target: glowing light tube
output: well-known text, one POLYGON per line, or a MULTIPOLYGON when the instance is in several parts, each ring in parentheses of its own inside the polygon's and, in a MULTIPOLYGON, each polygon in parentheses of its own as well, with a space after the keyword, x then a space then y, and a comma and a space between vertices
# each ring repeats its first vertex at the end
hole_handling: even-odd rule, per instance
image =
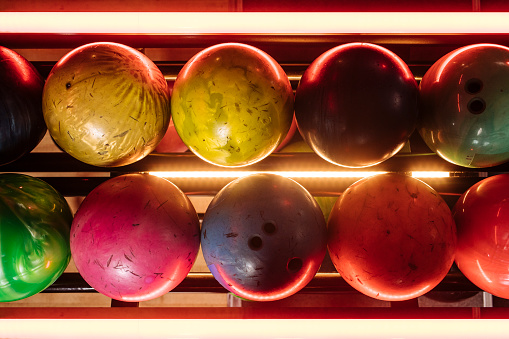
POLYGON ((166 172, 162 171, 160 172, 149 172, 149 174, 161 177, 172 178, 236 178, 258 173, 270 173, 279 175, 290 178, 347 178, 364 177, 384 173, 386 172, 361 172, 363 171, 355 172, 324 172, 302 171, 226 171, 170 171, 166 172))
POLYGON ((0 33, 44 33, 77 34, 262 34, 381 34, 484 34, 509 33, 509 12, 363 12, 207 12, 181 12, 177 13, 167 12, 0 12, 0 33))
MULTIPOLYGON (((338 178, 361 178, 386 173, 382 171, 166 171, 155 171, 148 174, 166 178, 187 178, 191 179, 202 178, 236 178, 258 173, 271 173, 290 178, 327 178, 331 179, 338 178)), ((446 178, 450 176, 450 172, 434 171, 418 171, 411 173, 411 176, 422 178, 446 178)))
POLYGON ((339 336, 347 338, 435 338, 467 339, 474 338, 504 338, 507 334, 507 320, 455 319, 408 319, 402 320, 390 319, 232 319, 69 319, 20 319, 16 320, 0 320, 0 331, 2 337, 15 338, 124 338, 240 338, 338 338, 339 336))

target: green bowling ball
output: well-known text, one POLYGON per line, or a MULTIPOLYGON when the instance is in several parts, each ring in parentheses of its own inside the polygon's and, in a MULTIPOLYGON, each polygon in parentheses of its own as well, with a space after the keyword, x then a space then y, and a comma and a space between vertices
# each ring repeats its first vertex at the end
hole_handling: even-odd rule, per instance
POLYGON ((291 86, 287 76, 279 64, 265 52, 249 45, 234 43, 226 43, 210 47, 198 53, 186 63, 179 73, 173 88, 171 103, 172 116, 177 133, 190 150, 203 160, 219 166, 232 167, 246 166, 262 160, 275 150, 284 139, 292 123, 294 98, 291 86))
POLYGON ((70 229, 72 221, 72 213, 66 201, 61 194, 42 180, 25 175, 10 173, 0 174, 0 302, 14 301, 29 297, 43 290, 54 282, 64 271, 70 261, 70 229))
POLYGON ((420 81, 420 114, 418 130, 426 144, 443 159, 460 166, 474 168, 484 168, 498 165, 509 161, 509 116, 508 112, 509 102, 509 47, 492 44, 474 44, 457 49, 445 55, 432 65, 420 81))

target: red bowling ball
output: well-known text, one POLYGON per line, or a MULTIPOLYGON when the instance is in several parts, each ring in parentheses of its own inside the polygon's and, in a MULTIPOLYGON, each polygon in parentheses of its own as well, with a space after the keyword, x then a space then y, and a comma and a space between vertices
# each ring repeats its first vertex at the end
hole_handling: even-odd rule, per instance
POLYGON ((167 180, 150 175, 140 174, 127 174, 109 180, 95 188, 85 199, 77 211, 72 224, 70 242, 72 255, 78 271, 89 284, 99 292, 113 299, 131 302, 137 302, 156 298, 168 292, 178 285, 189 273, 199 250, 199 220, 194 208, 188 198, 177 187, 167 180))
POLYGON ((346 167, 366 167, 382 162, 393 156, 403 147, 414 130, 418 114, 418 87, 413 75, 407 65, 395 54, 387 49, 377 45, 365 43, 351 43, 338 46, 326 52, 313 61, 301 78, 295 97, 295 113, 299 131, 314 152, 329 162, 346 167))
POLYGON ((456 244, 456 228, 450 209, 442 198, 429 186, 420 180, 400 174, 390 173, 361 179, 348 188, 337 201, 329 218, 329 252, 335 267, 345 280, 353 287, 367 296, 386 301, 398 301, 412 299, 424 294, 434 288, 446 275, 452 266, 456 244))
POLYGON ((281 143, 276 149, 274 152, 279 152, 283 150, 292 140, 294 137, 296 132, 298 131, 297 124, 295 117, 295 114, 294 116, 290 128, 286 136, 281 143))
POLYGON ((458 246, 456 256, 456 264, 461 271, 470 281, 483 290, 499 297, 509 299, 509 183, 509 174, 500 174, 483 180, 475 184, 462 195, 453 209, 453 213, 458 229, 458 246))
POLYGON ((319 205, 303 187, 291 179, 272 174, 255 174, 237 179, 222 189, 213 199, 206 212, 203 220, 201 237, 203 254, 208 267, 218 282, 228 290, 236 295, 246 299, 258 301, 270 301, 282 299, 297 293, 315 276, 326 254, 326 224, 319 205))
POLYGON ((187 151, 188 149, 177 133, 172 119, 171 118, 169 124, 168 129, 165 134, 161 141, 155 149, 154 152, 157 153, 182 153, 187 151))

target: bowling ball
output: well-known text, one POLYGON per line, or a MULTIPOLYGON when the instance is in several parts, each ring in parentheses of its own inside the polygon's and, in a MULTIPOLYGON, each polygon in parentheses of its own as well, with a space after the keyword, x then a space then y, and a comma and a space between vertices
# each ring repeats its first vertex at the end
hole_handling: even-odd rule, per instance
POLYGON ((216 165, 231 167, 245 166, 259 161, 271 154, 284 139, 292 123, 294 97, 288 77, 278 63, 266 53, 249 45, 234 43, 226 43, 213 46, 203 50, 191 58, 180 71, 174 84, 171 102, 172 115, 177 132, 190 150, 203 160, 216 165))
POLYGON ((326 254, 326 224, 319 206, 310 194, 301 186, 293 180, 274 174, 254 174, 236 179, 226 186, 214 197, 206 211, 202 224, 201 239, 204 258, 208 267, 218 282, 229 291, 242 298, 258 301, 271 301, 285 298, 301 290, 316 274, 326 254))
POLYGON ((418 113, 418 87, 413 75, 406 64, 394 53, 380 46, 366 43, 349 43, 328 50, 311 63, 302 76, 295 94, 295 113, 299 130, 304 139, 318 156, 334 164, 347 167, 366 167, 382 162, 396 154, 405 144, 414 130, 418 113))
POLYGON ((464 193, 457 202, 453 209, 453 213, 458 229, 458 243, 456 255, 456 264, 463 274, 474 284, 483 290, 499 297, 509 299, 509 249, 507 245, 509 237, 509 182, 509 174, 499 174, 485 179, 475 184, 464 193))
POLYGON ((7 48, 0 46, 0 166, 16 160, 34 149, 43 138, 47 130, 42 113, 42 95, 44 80, 30 62, 17 53, 7 48))
POLYGON ((283 140, 276 149, 275 152, 280 152, 291 142, 295 135, 298 129, 297 128, 297 123, 295 117, 295 115, 292 120, 292 123, 288 132, 283 140))
POLYGON ((170 118, 169 89, 164 77, 156 65, 143 54, 129 47, 120 44, 103 42, 84 45, 71 51, 58 61, 49 74, 43 92, 43 106, 44 118, 50 133, 57 144, 68 153, 77 159, 88 164, 106 167, 122 166, 138 161, 154 150, 166 132, 170 118))
POLYGON ((113 299, 130 302, 137 302, 157 298, 173 289, 186 277, 195 261, 199 248, 199 219, 193 206, 185 194, 168 180, 146 174, 126 174, 108 180, 91 191, 80 206, 73 221, 71 231, 71 250, 77 269, 84 279, 97 291, 113 299))
POLYGON ((484 168, 504 163, 509 159, 509 135, 506 131, 509 125, 509 117, 506 113, 506 108, 509 104, 508 92, 509 88, 509 47, 491 44, 474 44, 457 49, 442 57, 425 73, 420 84, 420 116, 418 128, 420 134, 430 149, 449 162, 466 167, 484 168))
POLYGON ((453 263, 456 244, 456 229, 452 214, 446 202, 429 186, 420 180, 400 174, 388 173, 365 178, 358 181, 349 187, 340 197, 333 208, 328 221, 329 235, 328 245, 331 258, 337 270, 350 285, 367 296, 385 301, 398 301, 411 299, 420 296, 434 288, 447 274, 453 263))
POLYGON ((21 174, 3 173, 0 177, 0 302, 13 301, 29 297, 43 290, 52 284, 62 273, 68 265, 71 255, 69 244, 69 235, 72 219, 72 213, 64 197, 52 187, 40 179, 21 174))
POLYGON ((181 139, 176 131, 172 118, 170 122, 167 130, 164 136, 160 142, 157 146, 154 151, 158 153, 179 153, 186 152, 188 149, 181 139))

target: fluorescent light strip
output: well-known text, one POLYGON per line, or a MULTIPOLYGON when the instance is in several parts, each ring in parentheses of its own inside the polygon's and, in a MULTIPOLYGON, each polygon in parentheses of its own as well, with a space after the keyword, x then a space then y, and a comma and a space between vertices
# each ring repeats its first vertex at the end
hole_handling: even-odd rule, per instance
POLYGON ((386 172, 324 172, 302 171, 171 171, 167 172, 149 172, 149 174, 161 177, 170 178, 190 178, 194 179, 199 178, 236 178, 259 173, 271 173, 290 178, 338 178, 365 177, 383 173, 386 172))
MULTIPOLYGON (((155 171, 148 174, 166 178, 187 178, 191 179, 202 178, 236 178, 258 173, 270 173, 279 175, 290 178, 361 178, 386 173, 382 171, 300 171, 166 171, 155 171)), ((439 178, 449 177, 449 172, 420 171, 422 172, 412 172, 412 177, 439 178)))
POLYGON ((450 172, 440 171, 414 171, 410 173, 412 177, 423 178, 449 178, 450 176, 450 172))
POLYGON ((124 338, 226 338, 336 338, 340 337, 349 338, 433 338, 505 338, 507 334, 507 320, 487 319, 28 319, 4 320, 0 319, 0 331, 2 337, 15 338, 124 338))
POLYGON ((46 33, 69 34, 275 34, 368 34, 372 33, 389 34, 486 34, 509 33, 509 12, 299 12, 157 12, 0 12, 0 33, 46 33))

